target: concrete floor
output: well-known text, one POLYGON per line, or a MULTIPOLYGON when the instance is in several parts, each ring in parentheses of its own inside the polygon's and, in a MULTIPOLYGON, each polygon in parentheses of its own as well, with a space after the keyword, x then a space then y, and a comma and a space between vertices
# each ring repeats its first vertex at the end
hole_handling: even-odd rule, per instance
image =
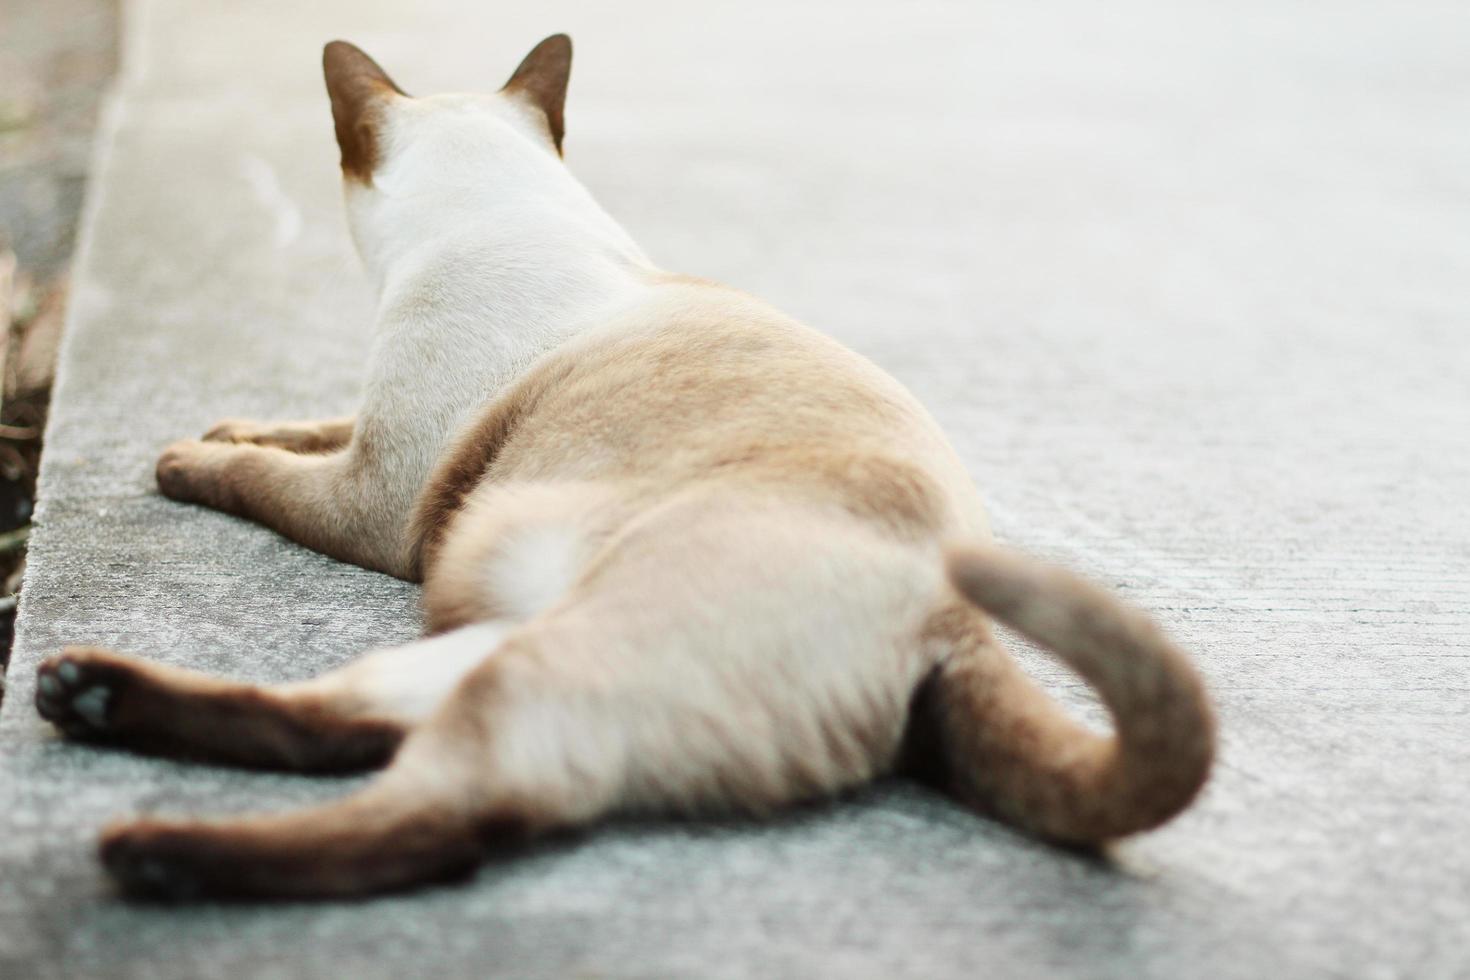
MULTIPOLYGON (((701 976, 1454 977, 1470 974, 1470 722, 1470 522, 1470 125, 1469 7, 1449 5, 1125 3, 691 4, 212 3, 137 0, 127 6, 123 79, 102 139, 55 404, 9 695, 0 716, 0 977, 701 976), (579 44, 568 118, 568 162, 662 264, 745 286, 833 333, 898 375, 933 409, 986 491, 1002 539, 1093 575, 1152 611, 1196 654, 1222 706, 1224 758, 1200 805, 1162 831, 1122 844, 1111 862, 1088 861, 1019 837, 911 786, 891 785, 774 823, 613 827, 485 869, 470 885, 343 906, 137 908, 113 896, 90 854, 97 827, 120 812, 272 809, 342 793, 351 782, 243 773, 95 751, 59 742, 30 708, 34 663, 64 642, 99 642, 249 678, 301 678, 416 630, 413 588, 306 553, 259 528, 159 499, 150 479, 157 450, 223 416, 296 416, 351 408, 371 303, 345 238, 318 60, 321 42, 344 35, 372 51, 410 92, 496 86, 535 39, 564 28, 579 44)), ((1038 674, 1085 714, 1096 709, 1061 670, 1028 654, 1038 674)))

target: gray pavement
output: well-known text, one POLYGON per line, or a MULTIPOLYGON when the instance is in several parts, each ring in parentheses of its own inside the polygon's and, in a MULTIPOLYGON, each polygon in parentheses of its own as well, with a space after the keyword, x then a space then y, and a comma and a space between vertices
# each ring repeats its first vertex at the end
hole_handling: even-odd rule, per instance
MULTIPOLYGON (((1470 669, 1470 129, 1464 5, 1120 3, 690 4, 213 3, 139 0, 126 5, 124 72, 101 141, 42 475, 42 497, 0 735, 0 977, 712 976, 1449 977, 1470 975, 1470 669), (59 742, 30 708, 35 662, 64 642, 91 641, 257 680, 305 677, 417 629, 413 588, 306 552, 256 527, 158 498, 150 477, 157 450, 223 416, 293 416, 349 410, 365 350, 370 299, 345 237, 318 59, 321 42, 343 35, 371 50, 410 92, 497 85, 530 43, 567 29, 579 44, 567 125, 570 164, 659 262, 754 290, 867 353, 911 386, 937 415, 986 491, 1002 539, 1093 575, 1149 608, 1196 654, 1221 704, 1224 758, 1200 805, 1163 831, 1121 844, 1110 862, 1088 861, 1020 837, 918 789, 897 783, 774 822, 614 826, 486 868, 468 885, 354 904, 162 909, 121 903, 90 854, 99 825, 131 810, 209 812, 290 806, 344 792, 351 784, 141 759, 59 742)), ((1035 671, 1084 714, 1097 711, 1073 679, 1028 653, 1035 671)))

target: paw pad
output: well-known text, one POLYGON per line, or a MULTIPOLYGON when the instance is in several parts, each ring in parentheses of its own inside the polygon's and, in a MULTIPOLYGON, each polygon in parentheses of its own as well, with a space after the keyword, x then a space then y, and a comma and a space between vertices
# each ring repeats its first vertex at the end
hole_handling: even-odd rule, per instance
POLYGON ((63 655, 44 662, 38 670, 36 705, 40 714, 72 737, 104 733, 109 726, 108 710, 113 699, 113 688, 72 656, 63 655))

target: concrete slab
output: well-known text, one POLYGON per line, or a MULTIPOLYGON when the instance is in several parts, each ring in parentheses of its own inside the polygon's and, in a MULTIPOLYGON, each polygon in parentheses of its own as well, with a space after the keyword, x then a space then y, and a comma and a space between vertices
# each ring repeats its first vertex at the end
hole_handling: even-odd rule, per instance
MULTIPOLYGON (((10 690, 0 721, 0 977, 703 976, 1453 977, 1470 972, 1470 838, 1467 833, 1470 452, 1470 138, 1464 7, 1266 3, 821 4, 783 0, 712 11, 702 5, 545 3, 520 11, 450 3, 212 4, 143 0, 130 5, 125 71, 102 144, 54 410, 10 690), (1089 862, 1013 835, 915 788, 896 784, 771 824, 621 826, 485 869, 470 885, 352 905, 155 909, 118 902, 90 857, 99 824, 133 809, 215 811, 293 805, 343 792, 349 784, 159 762, 61 744, 31 710, 33 665, 62 642, 95 641, 248 678, 301 678, 417 628, 412 588, 304 552, 253 526, 160 500, 149 478, 157 449, 223 415, 290 416, 348 409, 362 359, 369 300, 343 233, 317 53, 324 39, 346 35, 375 53, 410 91, 495 85, 536 38, 565 28, 580 45, 568 121, 570 163, 664 265, 726 279, 770 298, 879 360, 930 404, 987 490, 1002 538, 1095 575, 1151 609, 1196 652, 1222 704, 1225 758, 1201 805, 1164 831, 1123 845, 1112 864, 1089 862)), ((1094 710, 1070 678, 1037 658, 1035 670, 1084 713, 1094 710)))

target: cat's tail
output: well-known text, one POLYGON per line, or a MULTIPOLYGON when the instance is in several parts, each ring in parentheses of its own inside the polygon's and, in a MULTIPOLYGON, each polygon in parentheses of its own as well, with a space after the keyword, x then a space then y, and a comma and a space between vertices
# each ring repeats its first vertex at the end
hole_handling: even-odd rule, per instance
POLYGON ((1156 827, 1189 805, 1207 779, 1215 751, 1214 715, 1200 677, 1187 659, 1142 612, 1128 607, 1102 589, 1068 572, 984 545, 954 548, 948 556, 948 571, 955 586, 968 600, 1054 653, 1093 687, 1112 716, 1115 732, 1112 738, 1095 735, 1069 719, 1057 704, 1030 681, 998 643, 988 640, 961 650, 944 665, 938 678, 938 705, 950 779, 956 792, 977 806, 1027 830, 1064 843, 1093 844, 1156 827))

